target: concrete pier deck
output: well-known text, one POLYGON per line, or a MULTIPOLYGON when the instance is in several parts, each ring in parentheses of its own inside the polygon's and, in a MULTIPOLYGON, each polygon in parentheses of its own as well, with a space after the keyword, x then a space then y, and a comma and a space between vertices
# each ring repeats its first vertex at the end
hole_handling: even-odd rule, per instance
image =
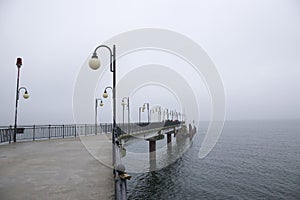
POLYGON ((101 134, 94 136, 84 136, 80 138, 55 139, 30 142, 22 142, 0 145, 0 199, 6 199, 23 200, 28 199, 32 200, 49 199, 78 199, 82 200, 95 199, 113 199, 114 184, 113 181, 112 169, 109 164, 111 162, 112 148, 111 144, 106 136, 101 134))

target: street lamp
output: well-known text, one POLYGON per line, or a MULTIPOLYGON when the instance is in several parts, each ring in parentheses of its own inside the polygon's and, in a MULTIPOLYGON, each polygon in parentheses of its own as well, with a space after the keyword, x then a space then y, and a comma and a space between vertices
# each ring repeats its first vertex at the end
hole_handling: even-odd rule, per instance
POLYGON ((170 110, 171 120, 172 121, 173 121, 174 113, 173 109, 171 112, 170 110))
POLYGON ((182 121, 181 117, 181 113, 179 111, 178 116, 178 120, 181 122, 182 121))
POLYGON ((153 119, 153 116, 156 116, 153 114, 157 111, 155 110, 157 109, 153 108, 151 109, 150 110, 150 119, 151 121, 155 121, 155 119, 153 119))
POLYGON ((128 111, 127 115, 128 113, 127 119, 128 117, 127 132, 128 133, 130 133, 130 102, 129 97, 123 97, 122 100, 121 104, 123 107, 123 124, 124 126, 124 121, 125 115, 124 117, 125 110, 125 106, 127 106, 128 111), (127 102, 124 101, 127 100, 127 102))
POLYGON ((16 142, 17 126, 17 112, 18 106, 19 94, 22 89, 25 90, 24 95, 23 93, 23 98, 28 100, 29 96, 27 89, 25 87, 21 87, 19 88, 20 71, 20 69, 22 65, 22 58, 17 58, 16 65, 18 70, 17 75, 17 83, 16 94, 15 111, 15 117, 14 130, 13 141, 16 142))
POLYGON ((129 97, 123 97, 122 100, 121 104, 123 107, 123 124, 124 126, 124 121, 125 115, 124 117, 125 110, 125 106, 127 106, 128 112, 128 125, 130 122, 130 110, 129 97), (124 101, 127 100, 127 102, 124 101))
POLYGON ((165 114, 167 114, 167 120, 169 120, 169 109, 164 109, 163 112, 163 118, 165 121, 165 114))
POLYGON ((161 112, 162 114, 161 110, 161 106, 159 106, 155 108, 155 110, 158 114, 158 122, 162 121, 161 120, 161 112))
POLYGON ((97 135, 97 123, 98 125, 97 118, 97 108, 99 104, 101 107, 104 105, 102 99, 100 98, 96 98, 95 101, 95 135, 97 135), (100 104, 97 103, 100 101, 100 104))
MULTIPOLYGON (((113 162, 113 166, 114 166, 116 161, 114 145, 115 144, 116 126, 116 47, 114 44, 112 49, 109 47, 105 45, 98 45, 100 46, 96 47, 90 60, 89 61, 89 67, 94 70, 100 69, 99 68, 101 64, 99 58, 98 60, 97 50, 101 48, 105 48, 109 51, 110 55, 110 72, 114 73, 113 74, 113 85, 112 89, 113 93, 113 125, 112 138, 112 142, 113 162)), ((108 94, 107 96, 105 95, 104 98, 107 98, 108 94)), ((114 173, 115 175, 115 171, 114 169, 114 173)), ((104 95, 106 93, 102 94, 104 95)))
MULTIPOLYGON (((108 97, 108 95, 107 90, 110 89, 111 89, 112 93, 113 92, 113 88, 109 86, 107 86, 104 90, 103 94, 102 95, 103 98, 107 99, 108 97)), ((113 137, 114 134, 114 128, 113 126, 112 135, 113 137)), ((114 154, 114 151, 113 152, 114 154)))
POLYGON ((150 111, 150 121, 154 121, 152 120, 159 122, 160 122, 161 112, 161 106, 155 106, 151 108, 150 111), (157 116, 155 119, 156 114, 157 116))
POLYGON ((177 112, 172 110, 171 112, 170 110, 171 118, 172 121, 176 119, 174 119, 175 117, 177 112))
POLYGON ((108 86, 104 89, 103 96, 102 94, 103 98, 108 98, 108 95, 107 90, 110 89, 113 91, 113 88, 109 86, 108 86))
POLYGON ((150 108, 149 103, 145 103, 144 102, 142 111, 143 113, 145 109, 147 109, 148 123, 150 122, 150 111, 149 106, 150 108))
POLYGON ((141 112, 143 111, 143 107, 139 107, 139 125, 141 122, 141 112))
POLYGON ((174 116, 174 120, 178 120, 178 113, 175 109, 174 116))

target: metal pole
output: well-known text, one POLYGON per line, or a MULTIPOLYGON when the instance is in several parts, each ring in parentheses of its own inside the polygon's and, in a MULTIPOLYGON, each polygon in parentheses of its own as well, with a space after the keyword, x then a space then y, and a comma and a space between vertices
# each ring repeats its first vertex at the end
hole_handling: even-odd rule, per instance
POLYGON ((97 135, 97 97, 95 100, 95 135, 97 135))
POLYGON ((51 135, 51 125, 48 126, 49 132, 48 137, 50 141, 51 135))
MULTIPOLYGON (((115 143, 116 125, 116 48, 114 44, 113 47, 113 64, 112 62, 113 66, 113 123, 112 140, 113 160, 113 166, 114 166, 116 161, 114 145, 115 143)), ((114 173, 115 175, 115 171, 114 169, 114 173)))
POLYGON ((17 110, 18 106, 19 94, 19 85, 20 69, 21 65, 17 65, 18 70, 17 77, 17 82, 16 95, 15 110, 15 117, 14 130, 13 141, 16 142, 17 126, 17 110))
POLYGON ((85 124, 85 137, 87 134, 87 124, 85 124))
POLYGON ((143 108, 139 107, 139 125, 141 122, 141 109, 143 108))
POLYGON ((128 115, 128 133, 130 133, 130 107, 129 96, 127 99, 128 115))
POLYGON ((33 141, 35 141, 35 125, 33 125, 33 141))
POLYGON ((161 114, 162 116, 161 106, 159 109, 159 122, 161 122, 161 114))
POLYGON ((122 103, 123 109, 123 117, 122 115, 123 119, 123 126, 124 124, 124 117, 125 107, 124 109, 125 105, 123 104, 122 103))
POLYGON ((148 124, 150 121, 150 111, 149 106, 150 108, 149 104, 147 104, 148 116, 148 124))

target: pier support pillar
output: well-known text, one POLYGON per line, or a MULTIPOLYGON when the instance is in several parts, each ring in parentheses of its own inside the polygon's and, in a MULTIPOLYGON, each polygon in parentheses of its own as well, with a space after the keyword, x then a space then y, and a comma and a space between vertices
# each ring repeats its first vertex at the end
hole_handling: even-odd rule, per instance
POLYGON ((167 144, 170 144, 172 141, 172 134, 167 134, 167 144))
POLYGON ((149 153, 150 169, 151 171, 156 169, 156 140, 149 140, 149 153))
POLYGON ((149 140, 149 146, 150 160, 156 160, 156 141, 154 140, 149 140))
POLYGON ((167 151, 168 153, 172 153, 172 134, 167 134, 167 151))

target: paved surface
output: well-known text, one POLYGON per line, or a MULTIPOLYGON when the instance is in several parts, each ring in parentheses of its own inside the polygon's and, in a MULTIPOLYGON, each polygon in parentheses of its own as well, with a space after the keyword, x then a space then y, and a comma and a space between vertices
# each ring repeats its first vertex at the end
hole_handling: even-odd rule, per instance
POLYGON ((14 144, 10 144, 0 145, 0 199, 6 200, 9 199, 23 200, 28 199, 32 200, 39 199, 78 199, 82 200, 95 199, 113 199, 113 180, 112 169, 110 168, 111 158, 111 144, 105 135, 98 135, 96 136, 85 136, 80 139, 78 138, 58 139, 30 142, 21 142, 14 144), (102 160, 105 162, 98 162, 102 160))

